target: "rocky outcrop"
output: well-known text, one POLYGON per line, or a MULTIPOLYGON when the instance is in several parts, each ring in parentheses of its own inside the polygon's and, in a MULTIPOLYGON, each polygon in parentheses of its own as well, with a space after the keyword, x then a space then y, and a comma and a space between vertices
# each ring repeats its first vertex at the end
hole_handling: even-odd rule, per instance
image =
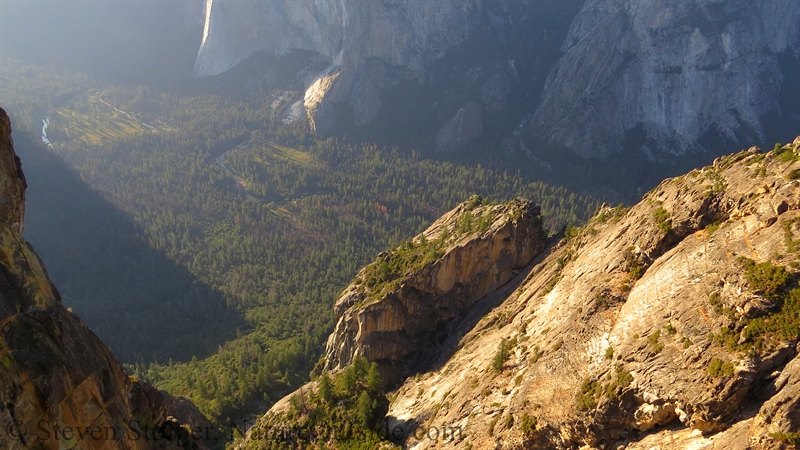
POLYGON ((21 236, 25 184, 18 159, 13 150, 8 117, 0 108, 0 173, 2 185, 0 219, 0 365, 0 447, 4 449, 42 448, 47 449, 73 448, 80 449, 204 449, 204 441, 179 432, 183 426, 212 427, 196 408, 142 383, 131 380, 106 346, 78 317, 61 305, 61 299, 36 253, 21 236))
MULTIPOLYGON (((757 148, 718 159, 714 165, 662 183, 633 208, 604 208, 583 228, 571 231, 530 273, 504 302, 459 338, 459 349, 438 369, 406 381, 390 406, 388 426, 458 427, 475 448, 713 448, 776 448, 798 438, 797 388, 800 323, 797 314, 800 217, 800 138, 776 152, 761 154, 757 148), (501 344, 508 357, 499 357, 501 344)), ((463 444, 459 440, 410 439, 405 443, 416 448, 448 448, 463 444)))
POLYGON ((480 205, 480 198, 473 197, 439 219, 424 232, 394 251, 380 254, 376 262, 362 270, 336 303, 337 324, 327 343, 325 369, 336 370, 348 365, 357 356, 393 366, 393 376, 414 369, 417 364, 430 362, 437 347, 458 325, 460 321, 476 302, 507 282, 533 259, 545 246, 538 205, 520 199, 505 205, 480 205))
POLYGON ((620 150, 627 134, 638 135, 638 147, 652 156, 665 148, 678 153, 698 149, 698 141, 707 136, 719 136, 732 143, 763 142, 766 129, 761 119, 771 112, 775 117, 797 115, 796 104, 780 112, 779 97, 786 74, 779 69, 779 54, 783 52, 800 58, 800 4, 793 2, 714 0, 644 3, 627 0, 589 0, 576 18, 562 49, 565 53, 549 74, 542 97, 531 123, 534 135, 545 142, 567 148, 582 156, 602 156, 620 150))
POLYGON ((21 167, 21 163, 13 150, 13 141, 11 137, 11 126, 9 118, 5 112, 0 109, 0 146, 0 190, 3 194, 0 198, 0 217, 5 225, 18 234, 22 232, 23 226, 24 206, 26 183, 21 167))

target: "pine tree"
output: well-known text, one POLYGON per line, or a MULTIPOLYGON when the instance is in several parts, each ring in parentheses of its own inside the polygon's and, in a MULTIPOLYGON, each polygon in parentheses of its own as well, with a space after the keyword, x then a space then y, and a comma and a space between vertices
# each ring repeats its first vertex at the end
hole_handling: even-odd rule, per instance
POLYGON ((380 373, 378 369, 377 363, 373 362, 370 366, 366 379, 367 388, 370 393, 373 394, 378 392, 381 384, 381 377, 380 373))
POLYGON ((330 378, 325 371, 320 378, 319 387, 319 396, 324 402, 328 404, 332 404, 334 399, 333 396, 333 392, 330 378))
POLYGON ((358 398, 356 411, 359 422, 363 427, 368 428, 371 422, 373 414, 373 408, 372 401, 369 395, 366 391, 362 391, 358 398))

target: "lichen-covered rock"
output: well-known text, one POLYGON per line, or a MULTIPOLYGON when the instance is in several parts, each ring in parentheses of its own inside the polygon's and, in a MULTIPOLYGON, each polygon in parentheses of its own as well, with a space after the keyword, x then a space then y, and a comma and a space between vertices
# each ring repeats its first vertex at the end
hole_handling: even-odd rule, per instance
POLYGON ((10 124, 5 112, 0 109, 0 174, 4 188, 0 194, 0 328, 0 448, 12 450, 34 448, 52 450, 68 448, 94 450, 204 449, 206 442, 201 439, 181 439, 177 429, 183 426, 212 427, 191 403, 178 400, 147 385, 131 381, 109 350, 79 318, 62 306, 58 292, 51 282, 38 256, 21 236, 25 184, 10 136, 10 124), (152 436, 162 436, 166 439, 155 440, 152 436))

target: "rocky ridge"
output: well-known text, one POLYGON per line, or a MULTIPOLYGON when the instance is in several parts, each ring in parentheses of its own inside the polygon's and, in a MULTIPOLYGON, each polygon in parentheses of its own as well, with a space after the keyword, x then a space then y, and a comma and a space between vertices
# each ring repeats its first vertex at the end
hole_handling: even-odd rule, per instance
POLYGON ((32 448, 57 449, 61 448, 139 450, 162 449, 205 449, 206 441, 190 437, 188 430, 195 426, 214 434, 216 430, 189 401, 177 399, 144 383, 129 379, 112 353, 79 318, 61 305, 61 298, 34 250, 20 235, 23 225, 25 182, 19 159, 14 153, 9 117, 0 108, 0 282, 0 423, 0 447, 11 450, 32 448))
MULTIPOLYGON (((784 294, 797 284, 798 250, 787 243, 796 233, 800 207, 800 188, 797 179, 800 156, 799 139, 777 152, 763 154, 754 149, 717 160, 714 165, 662 183, 630 210, 605 208, 580 230, 573 230, 543 261, 536 263, 519 288, 459 341, 459 350, 439 369, 417 380, 409 379, 398 391, 388 413, 397 423, 459 426, 476 448, 575 448, 649 448, 653 446, 733 448, 768 448, 781 446, 779 440, 800 431, 797 405, 800 374, 795 371, 798 337, 796 300, 777 300, 755 286, 742 258, 783 267, 787 272, 781 284, 784 294), (792 320, 785 334, 755 323, 792 320), (497 368, 498 342, 507 342, 507 358, 497 368)), ((414 448, 428 448, 438 443, 422 440, 414 448)))
MULTIPOLYGON (((431 355, 427 370, 407 379, 388 396, 391 401, 386 418, 386 439, 410 448, 788 448, 800 438, 800 368, 797 357, 800 334, 800 253, 800 137, 793 142, 766 154, 755 148, 718 159, 710 166, 661 183, 632 208, 602 208, 583 228, 567 228, 564 239, 543 251, 499 289, 491 290, 471 311, 475 320, 462 320, 431 355)), ((348 361, 337 354, 371 355, 365 340, 342 340, 356 331, 341 326, 349 311, 365 312, 358 299, 337 301, 338 326, 328 345, 329 361, 348 361)), ((282 400, 266 415, 267 419, 289 406, 282 400)), ((358 292, 355 283, 341 297, 345 300, 358 292)), ((245 439, 240 448, 254 444, 245 439)))

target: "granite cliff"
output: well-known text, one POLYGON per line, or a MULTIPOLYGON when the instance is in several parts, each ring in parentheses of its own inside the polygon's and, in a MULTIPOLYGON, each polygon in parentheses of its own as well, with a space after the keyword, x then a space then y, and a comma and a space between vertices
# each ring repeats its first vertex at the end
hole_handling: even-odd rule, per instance
POLYGON ((624 0, 588 0, 575 18, 562 48, 564 55, 550 72, 531 124, 535 134, 548 143, 567 148, 582 156, 603 156, 618 150, 627 137, 652 157, 664 149, 677 153, 696 151, 704 144, 763 142, 769 124, 762 122, 768 116, 773 123, 788 121, 795 130, 800 114, 797 104, 781 104, 782 92, 798 82, 795 68, 781 67, 781 62, 796 61, 800 56, 800 3, 792 2, 722 0, 695 0, 684 2, 643 2, 624 0))
MULTIPOLYGON (((584 446, 599 448, 776 448, 795 439, 800 428, 797 402, 800 377, 796 360, 798 339, 797 237, 800 208, 800 137, 792 144, 765 155, 754 149, 718 159, 714 165, 662 183, 631 208, 603 208, 585 227, 575 230, 523 273, 514 293, 456 342, 458 349, 438 370, 408 381, 398 391, 387 415, 398 423, 460 426, 476 448, 574 448, 584 446), (502 341, 507 352, 498 360, 502 341)), ((416 448, 429 448, 435 443, 423 441, 416 448)))
POLYGON ((206 0, 204 7, 205 16, 203 37, 194 71, 199 76, 215 75, 227 70, 257 51, 283 55, 291 50, 309 50, 317 53, 329 65, 322 70, 307 75, 305 97, 297 102, 303 105, 313 129, 323 134, 331 132, 336 123, 331 104, 346 102, 353 106, 355 123, 363 124, 371 121, 380 105, 379 90, 393 82, 386 72, 401 72, 403 77, 420 77, 426 63, 441 57, 446 50, 464 41, 478 21, 481 4, 472 0, 448 0, 433 2, 401 1, 380 1, 368 2, 348 0, 252 2, 221 0, 206 0))
POLYGON ((19 158, 14 153, 10 121, 4 110, 0 109, 0 259, 0 426, 0 448, 7 449, 104 449, 137 450, 162 449, 206 449, 205 430, 213 437, 217 431, 189 401, 175 398, 144 383, 129 378, 118 361, 96 335, 85 326, 81 319, 62 306, 59 294, 34 250, 20 235, 23 228, 25 181, 19 158), (193 436, 187 431, 194 427, 204 431, 193 436))
MULTIPOLYGON (((349 0, 250 2, 223 0, 192 1, 194 11, 204 10, 205 29, 194 72, 200 76, 222 73, 257 51, 280 55, 297 49, 316 53, 315 63, 299 73, 305 93, 286 107, 285 120, 306 117, 315 131, 325 134, 353 124, 359 127, 371 123, 385 109, 400 108, 422 118, 413 132, 425 136, 430 147, 444 153, 464 150, 483 133, 514 141, 513 129, 522 121, 529 148, 549 147, 583 157, 604 157, 622 150, 642 152, 652 160, 664 160, 678 155, 699 153, 788 137, 786 131, 800 127, 800 75, 800 4, 793 1, 743 0, 691 0, 686 2, 611 0, 521 2, 486 2, 475 0, 353 2, 349 0)), ((389 129, 401 119, 385 114, 389 129)))
MULTIPOLYGON (((357 355, 382 363, 413 348, 425 350, 427 366, 416 365, 390 394, 385 421, 386 441, 414 449, 435 448, 790 448, 800 440, 800 365, 797 358, 800 335, 800 136, 794 142, 765 153, 756 148, 716 159, 713 165, 661 183, 632 208, 603 206, 585 226, 566 229, 564 238, 544 245, 535 227, 501 214, 486 231, 459 238, 432 262, 410 267, 400 279, 376 279, 381 262, 389 264, 410 245, 381 255, 376 263, 364 269, 335 305, 339 323, 328 341, 327 366, 334 373, 357 355), (443 267, 448 256, 486 249, 487 242, 504 243, 509 253, 474 259, 486 268, 498 264, 512 271, 472 270, 471 264, 458 267, 465 307, 442 339, 431 341, 417 318, 438 309, 437 297, 417 304, 427 308, 410 315, 397 294, 413 281, 428 281, 416 290, 436 293, 439 284, 432 268, 443 267), (383 340, 380 335, 387 330, 403 337, 383 340), (507 273, 488 278, 479 273, 507 273), (527 242, 515 236, 530 232, 527 242), (435 344, 427 350, 422 342, 435 344)), ((249 434, 267 435, 292 402, 279 401, 249 434)), ((435 239, 443 225, 464 223, 468 205, 463 203, 422 235, 435 239)), ((261 448, 266 444, 251 437, 239 443, 240 448, 261 448)), ((294 395, 317 396, 318 384, 312 383, 294 395)), ((490 211, 514 206, 491 206, 490 211)), ((412 248, 422 237, 409 241, 412 248)))

